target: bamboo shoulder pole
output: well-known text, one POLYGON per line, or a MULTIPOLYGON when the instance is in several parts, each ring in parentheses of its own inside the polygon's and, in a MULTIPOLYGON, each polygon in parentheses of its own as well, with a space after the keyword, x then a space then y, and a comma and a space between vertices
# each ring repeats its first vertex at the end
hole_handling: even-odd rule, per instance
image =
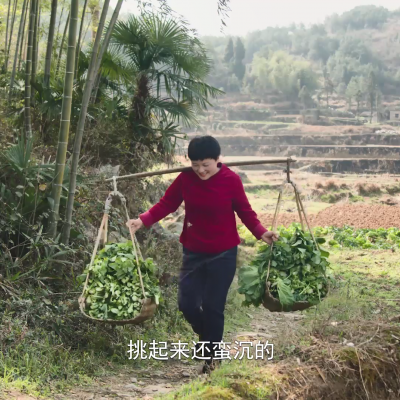
MULTIPOLYGON (((120 176, 116 177, 117 180, 121 180, 139 178, 175 173, 183 172, 187 171, 191 171, 193 169, 190 167, 180 167, 178 168, 168 169, 156 171, 149 172, 145 172, 133 174, 120 176)), ((283 159, 259 160, 248 161, 228 162, 223 164, 229 167, 236 166, 258 165, 263 164, 289 164, 297 161, 290 158, 281 158, 283 159)), ((114 178, 110 178, 105 180, 107 182, 112 182, 114 178)))

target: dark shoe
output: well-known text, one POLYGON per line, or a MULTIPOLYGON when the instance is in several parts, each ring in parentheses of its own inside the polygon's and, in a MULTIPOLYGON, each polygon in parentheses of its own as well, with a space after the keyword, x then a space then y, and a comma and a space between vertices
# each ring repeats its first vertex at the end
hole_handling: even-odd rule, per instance
POLYGON ((212 360, 206 360, 201 369, 201 374, 209 374, 220 366, 220 360, 216 360, 210 359, 212 360))

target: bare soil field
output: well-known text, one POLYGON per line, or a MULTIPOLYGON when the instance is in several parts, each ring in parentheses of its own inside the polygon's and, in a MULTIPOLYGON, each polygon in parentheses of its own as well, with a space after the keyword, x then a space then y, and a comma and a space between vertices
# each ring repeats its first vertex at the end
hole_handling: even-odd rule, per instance
MULTIPOLYGON (((400 207, 383 205, 338 204, 327 208, 315 215, 309 215, 309 222, 313 227, 318 226, 324 227, 329 226, 342 227, 346 225, 358 228, 363 228, 374 229, 383 228, 400 227, 400 207)), ((299 217, 297 212, 294 211, 290 213, 280 213, 278 219, 278 225, 288 226, 294 222, 300 222, 299 217)), ((273 218, 273 214, 269 213, 259 214, 260 220, 264 226, 271 226, 273 218)), ((236 223, 241 224, 239 218, 236 223)))

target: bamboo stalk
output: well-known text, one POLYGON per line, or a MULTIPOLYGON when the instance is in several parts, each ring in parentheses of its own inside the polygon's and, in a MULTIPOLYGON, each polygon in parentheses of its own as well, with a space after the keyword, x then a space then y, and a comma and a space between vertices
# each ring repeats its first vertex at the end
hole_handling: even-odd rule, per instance
POLYGON ((24 23, 24 18, 25 12, 27 5, 27 0, 24 0, 23 3, 18 34, 17 38, 16 49, 14 56, 13 66, 10 84, 9 97, 9 101, 11 100, 13 87, 16 73, 18 57, 18 55, 20 44, 21 39, 23 35, 24 23))
POLYGON ((79 59, 81 47, 82 36, 84 24, 85 17, 86 15, 86 11, 88 0, 85 0, 84 3, 81 20, 78 39, 76 50, 75 63, 75 79, 77 74, 78 69, 79 59))
POLYGON ((10 55, 11 46, 12 42, 13 31, 14 27, 14 23, 16 18, 17 0, 14 1, 12 19, 11 21, 10 34, 8 46, 8 50, 7 50, 5 66, 6 71, 8 71, 8 67, 10 55))
POLYGON ((57 79, 60 67, 60 66, 62 54, 63 49, 66 36, 70 21, 70 18, 71 12, 69 12, 66 23, 64 29, 64 31, 60 47, 57 64, 55 75, 55 76, 57 79))
MULTIPOLYGON (((191 171, 193 169, 190 167, 179 167, 181 168, 176 168, 157 171, 149 172, 145 172, 127 175, 116 177, 116 179, 121 180, 133 178, 139 178, 167 174, 174 173, 191 171)), ((227 167, 236 166, 258 165, 265 164, 279 164, 283 163, 285 164, 295 162, 297 161, 290 158, 286 159, 264 160, 245 161, 231 162, 224 163, 227 167)), ((108 182, 114 181, 110 178, 104 181, 108 182)))
POLYGON ((6 28, 5 44, 4 49, 5 60, 4 65, 4 71, 6 71, 7 55, 8 38, 9 24, 10 13, 11 5, 11 0, 9 0, 8 5, 7 17, 6 28))
POLYGON ((50 82, 51 66, 51 62, 53 51, 53 47, 55 30, 58 0, 52 0, 51 7, 51 12, 47 44, 45 61, 44 82, 44 86, 48 89, 50 82))
POLYGON ((64 2, 61 12, 60 17, 58 23, 57 31, 56 36, 56 38, 58 38, 60 34, 60 28, 61 24, 64 11, 65 7, 65 3, 64 2))
POLYGON ((77 126, 77 130, 74 141, 73 155, 72 155, 69 190, 66 213, 66 220, 63 228, 62 243, 68 243, 69 239, 72 220, 73 206, 76 187, 76 179, 80 152, 89 102, 91 94, 93 89, 94 79, 96 75, 96 70, 100 65, 101 60, 97 59, 103 56, 105 50, 104 49, 108 42, 107 41, 115 23, 122 4, 122 0, 119 0, 108 28, 102 47, 100 47, 103 31, 109 6, 110 0, 105 0, 93 48, 87 75, 87 78, 83 93, 81 109, 77 126))
POLYGON ((33 40, 35 17, 36 4, 36 0, 31 0, 31 6, 29 22, 29 28, 27 46, 27 51, 25 71, 25 104, 24 111, 25 127, 23 140, 31 139, 32 135, 31 118, 31 88, 32 56, 33 40))
POLYGON ((24 18, 23 19, 23 25, 22 32, 21 43, 19 53, 18 67, 18 71, 22 70, 21 69, 21 63, 24 56, 25 59, 25 55, 23 54, 24 46, 24 42, 26 35, 27 37, 27 32, 26 25, 27 17, 29 10, 30 0, 27 0, 24 18))
POLYGON ((122 0, 118 0, 118 2, 115 9, 111 19, 101 47, 99 55, 96 64, 94 73, 96 77, 94 89, 92 87, 92 93, 90 103, 94 103, 96 99, 99 86, 101 77, 100 70, 101 63, 103 59, 105 53, 109 45, 110 40, 112 31, 117 20, 122 6, 122 0))
POLYGON ((40 0, 36 0, 35 20, 34 23, 33 42, 32 55, 32 59, 31 82, 31 106, 34 106, 35 100, 35 89, 34 85, 36 81, 36 77, 38 57, 38 31, 39 9, 39 4, 40 0))
POLYGON ((60 199, 62 191, 62 185, 64 177, 66 157, 70 128, 73 87, 75 62, 75 55, 77 35, 79 0, 71 0, 70 17, 68 40, 66 67, 64 77, 64 82, 63 99, 61 111, 61 117, 59 135, 56 159, 56 165, 54 175, 54 180, 52 186, 52 197, 54 201, 49 232, 51 237, 55 238, 57 233, 57 225, 60 218, 59 211, 60 203, 60 199))

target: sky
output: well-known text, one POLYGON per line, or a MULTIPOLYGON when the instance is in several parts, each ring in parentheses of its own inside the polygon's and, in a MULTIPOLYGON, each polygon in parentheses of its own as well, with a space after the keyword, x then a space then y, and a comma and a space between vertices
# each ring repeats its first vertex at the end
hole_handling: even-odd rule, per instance
MULTIPOLYGON (((392 10, 400 8, 400 0, 230 0, 230 7, 229 16, 225 20, 227 25, 221 34, 222 25, 217 10, 217 0, 168 0, 169 6, 177 13, 183 16, 201 36, 209 35, 218 36, 245 36, 248 32, 263 29, 269 26, 286 26, 292 23, 308 25, 314 23, 322 23, 327 16, 336 13, 340 14, 360 5, 373 5, 382 6, 392 10)), ((121 13, 134 12, 138 9, 135 0, 125 0, 121 13)), ((112 0, 110 5, 115 6, 117 0, 112 0)))

